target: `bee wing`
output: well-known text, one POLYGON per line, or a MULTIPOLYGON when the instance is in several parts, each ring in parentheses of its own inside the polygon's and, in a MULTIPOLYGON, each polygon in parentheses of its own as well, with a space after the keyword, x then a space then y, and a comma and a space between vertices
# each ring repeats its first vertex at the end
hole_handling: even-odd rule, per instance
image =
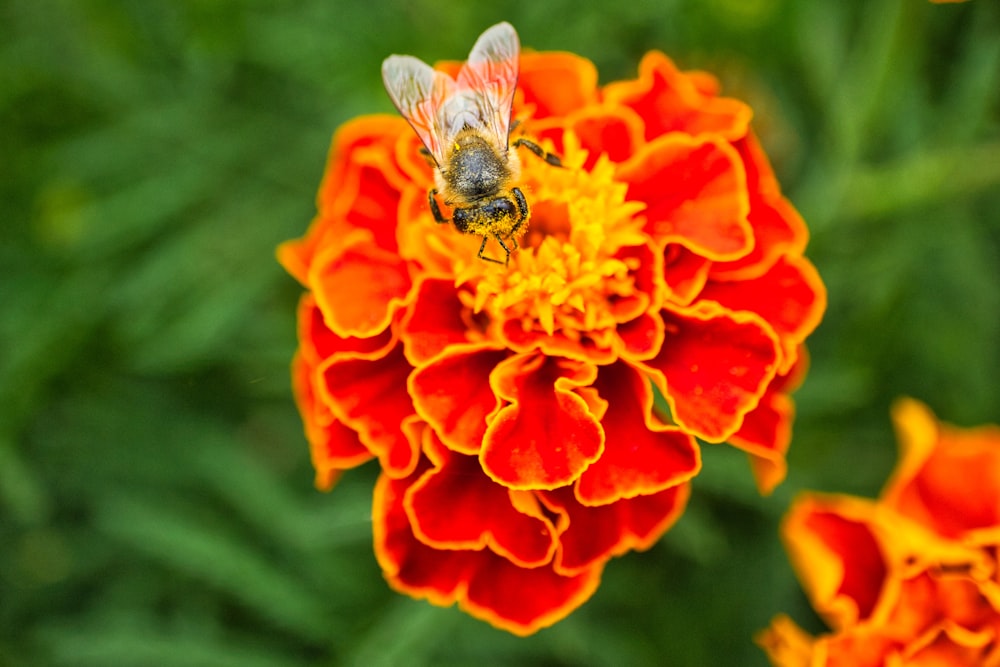
POLYGON ((384 60, 382 67, 383 82, 391 99, 403 117, 407 120, 439 166, 445 163, 444 146, 448 145, 453 134, 447 125, 445 110, 448 102, 455 94, 456 82, 446 74, 436 71, 427 64, 412 56, 392 55, 384 60))
POLYGON ((457 86, 461 94, 454 97, 461 105, 462 117, 474 113, 480 127, 484 128, 496 140, 497 148, 507 150, 513 99, 518 77, 519 40, 515 29, 508 22, 502 22, 487 29, 478 39, 470 52, 468 60, 458 74, 457 86))

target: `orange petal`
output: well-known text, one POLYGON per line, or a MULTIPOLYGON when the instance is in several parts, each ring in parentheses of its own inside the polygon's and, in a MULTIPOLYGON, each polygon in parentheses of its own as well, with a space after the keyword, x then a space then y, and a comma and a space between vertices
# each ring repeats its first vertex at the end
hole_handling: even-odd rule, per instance
POLYGON ((483 468, 490 477, 512 489, 552 489, 572 482, 601 455, 604 447, 604 432, 584 399, 572 390, 592 384, 597 372, 592 365, 535 354, 514 356, 498 364, 489 379, 496 395, 509 403, 496 414, 486 431, 480 456, 483 468))
POLYGON ((406 263, 397 254, 378 247, 367 232, 358 231, 345 238, 342 242, 319 251, 310 271, 308 281, 313 288, 316 301, 329 328, 340 336, 370 337, 384 331, 391 321, 393 315, 408 299, 411 283, 406 263))
POLYGON ((697 138, 679 134, 670 134, 658 138, 645 145, 618 168, 618 178, 629 184, 627 199, 645 202, 646 232, 659 243, 679 243, 698 255, 716 261, 735 260, 748 254, 753 246, 753 234, 748 218, 750 207, 742 161, 733 147, 714 136, 706 135, 697 138))
POLYGON ((608 403, 607 411, 602 420, 605 437, 604 451, 600 458, 582 473, 575 487, 575 496, 580 503, 590 506, 605 505, 627 498, 656 493, 690 480, 700 469, 700 452, 692 436, 679 428, 658 423, 652 415, 653 396, 648 379, 626 363, 601 367, 595 388, 608 403))
POLYGON ((876 520, 876 506, 873 502, 848 496, 807 494, 796 500, 782 524, 782 535, 792 563, 813 606, 829 625, 835 629, 847 627, 872 615, 886 585, 889 563, 877 537, 876 520))
POLYGON ((603 97, 606 102, 631 107, 642 117, 645 123, 645 137, 649 139, 671 132, 681 132, 693 135, 708 133, 718 134, 732 142, 746 134, 752 114, 751 109, 744 103, 738 100, 707 95, 695 85, 704 82, 700 74, 694 79, 679 71, 671 60, 661 52, 646 53, 640 64, 638 80, 611 83, 603 88, 603 97))
POLYGON ((958 537, 968 531, 1000 527, 1000 428, 989 426, 971 429, 961 429, 938 423, 933 414, 926 406, 912 399, 902 399, 893 408, 893 418, 900 442, 901 460, 883 495, 887 504, 933 528, 937 532, 948 537, 958 537))
POLYGON ((564 116, 578 109, 589 106, 597 97, 597 70, 589 60, 570 53, 550 52, 546 53, 525 53, 521 55, 518 85, 524 96, 524 104, 534 106, 533 118, 544 118, 548 116, 564 116))

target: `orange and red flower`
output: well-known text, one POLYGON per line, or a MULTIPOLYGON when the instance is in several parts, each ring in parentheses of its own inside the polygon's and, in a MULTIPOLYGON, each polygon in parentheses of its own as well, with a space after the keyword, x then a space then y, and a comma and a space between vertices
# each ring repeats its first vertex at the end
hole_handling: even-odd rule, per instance
POLYGON ((318 214, 304 238, 281 245, 278 259, 308 290, 299 307, 299 349, 293 365, 295 389, 320 487, 328 490, 342 471, 376 458, 383 472, 374 492, 375 555, 394 589, 444 605, 457 603, 468 612, 514 633, 529 634, 564 617, 595 592, 604 564, 613 556, 652 545, 680 515, 701 461, 697 440, 731 443, 749 453, 760 487, 767 492, 782 479, 793 409, 789 396, 806 369, 803 341, 818 323, 825 307, 824 286, 803 253, 808 232, 785 197, 749 124, 752 110, 740 101, 719 96, 715 79, 701 72, 681 72, 661 53, 643 59, 637 79, 600 86, 591 62, 566 53, 523 54, 514 111, 523 132, 563 157, 564 170, 526 155, 520 184, 532 208, 527 232, 507 267, 477 260, 478 238, 435 223, 426 201, 433 179, 415 134, 401 117, 373 116, 349 122, 336 133, 318 200, 318 214), (670 414, 654 409, 655 392, 663 394, 670 414))
POLYGON ((833 631, 818 637, 811 637, 782 615, 758 638, 776 666, 789 667, 932 665, 991 667, 1000 663, 1000 428, 961 429, 938 423, 927 408, 914 400, 899 401, 893 413, 901 444, 901 459, 879 501, 843 496, 806 495, 795 503, 784 523, 783 533, 791 558, 813 606, 833 631))

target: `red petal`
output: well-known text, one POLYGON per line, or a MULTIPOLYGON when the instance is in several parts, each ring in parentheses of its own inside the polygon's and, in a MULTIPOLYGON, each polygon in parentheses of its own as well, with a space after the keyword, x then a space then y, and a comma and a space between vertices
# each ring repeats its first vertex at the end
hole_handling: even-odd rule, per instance
POLYGON ((646 144, 618 169, 618 177, 629 184, 627 199, 645 202, 646 231, 657 241, 663 243, 680 243, 697 254, 714 261, 735 260, 749 253, 754 245, 752 231, 748 218, 750 208, 743 166, 738 154, 730 145, 712 136, 691 137, 671 133, 646 144))
POLYGON ((690 490, 689 484, 684 483, 651 495, 643 495, 598 507, 589 507, 580 504, 569 489, 560 489, 542 493, 544 503, 554 512, 566 517, 565 527, 558 537, 561 545, 556 562, 557 570, 565 574, 573 574, 585 570, 631 550, 644 550, 650 547, 673 525, 683 512, 690 490))
POLYGON ((307 363, 302 354, 297 354, 292 361, 292 378, 293 390, 303 422, 306 436, 309 443, 312 462, 315 470, 315 486, 321 490, 328 490, 333 487, 341 471, 359 466, 372 458, 372 453, 360 442, 357 433, 335 420, 329 409, 317 399, 314 384, 317 380, 314 367, 307 363))
POLYGON ((519 635, 527 635, 558 622, 590 598, 599 584, 601 567, 595 567, 571 577, 556 574, 551 567, 522 568, 487 549, 478 551, 433 549, 417 540, 413 535, 402 501, 409 481, 393 480, 383 474, 376 485, 373 506, 373 527, 376 556, 390 585, 401 592, 444 606, 457 602, 463 610, 500 628, 519 635))
POLYGON ((693 477, 700 467, 699 451, 692 437, 678 428, 659 424, 652 415, 653 396, 648 380, 627 364, 619 363, 601 368, 596 386, 601 396, 608 401, 608 409, 602 420, 605 434, 604 452, 599 459, 583 472, 574 490, 580 503, 591 506, 613 503, 622 499, 652 494, 677 485, 693 477))
POLYGON ((653 357, 661 349, 665 334, 663 320, 655 313, 647 313, 637 318, 621 325, 617 329, 617 333, 623 343, 622 356, 632 360, 644 360, 653 357))
POLYGON ((509 490, 490 479, 484 474, 476 457, 453 453, 438 442, 430 429, 425 429, 424 448, 435 467, 424 474, 408 489, 404 502, 414 533, 420 541, 436 549, 480 550, 487 547, 521 567, 536 567, 549 563, 556 549, 555 529, 551 522, 539 512, 534 516, 519 512, 512 503, 509 490))
POLYGON ((397 344, 388 352, 346 354, 333 357, 322 369, 324 381, 322 395, 337 418, 358 432, 362 442, 379 457, 383 470, 395 477, 406 476, 415 468, 420 451, 408 440, 401 427, 404 419, 415 413, 407 389, 407 377, 412 369, 406 361, 401 346, 397 344))
POLYGON ((468 342, 469 323, 464 318, 465 309, 458 297, 453 280, 435 279, 429 278, 422 281, 417 288, 415 299, 401 323, 401 337, 407 358, 413 366, 419 366, 425 363, 451 345, 468 342))
POLYGON ((483 468, 494 480, 512 489, 549 489, 568 484, 602 454, 604 434, 599 423, 589 409, 585 400, 573 392, 573 388, 589 385, 597 375, 593 365, 534 354, 513 356, 498 365, 489 379, 496 395, 511 403, 498 412, 486 431, 480 456, 483 468))
POLYGON ((706 283, 708 275, 713 263, 678 244, 667 244, 664 249, 664 279, 667 291, 667 300, 678 305, 685 306, 692 303, 706 283))
POLYGON ((782 255, 800 255, 804 252, 808 239, 808 231, 799 213, 783 196, 766 156, 752 132, 735 144, 741 156, 747 172, 747 185, 750 196, 750 213, 748 218, 753 230, 755 242, 753 250, 746 256, 735 261, 715 264, 712 268, 712 280, 744 280, 758 277, 768 270, 782 255))
POLYGON ((738 100, 709 95, 697 88, 702 79, 692 78, 679 71, 668 57, 659 52, 650 52, 640 62, 638 80, 611 83, 603 88, 605 102, 626 105, 638 112, 645 122, 645 138, 650 139, 671 132, 682 132, 692 135, 714 132, 733 142, 746 134, 752 114, 750 107, 738 100))
POLYGON ((352 234, 346 239, 319 252, 310 270, 309 283, 313 288, 317 304, 322 311, 327 326, 340 337, 369 337, 384 331, 389 324, 395 311, 403 305, 411 286, 406 264, 396 253, 380 249, 366 232, 359 231, 352 234))
POLYGON ((779 336, 783 352, 779 372, 784 374, 793 366, 797 358, 797 347, 819 324, 826 306, 826 293, 824 285, 812 264, 803 257, 784 257, 758 279, 736 282, 709 282, 702 291, 701 298, 719 303, 728 310, 753 312, 761 316, 779 336))
POLYGON ((663 311, 667 334, 660 355, 644 364, 651 369, 672 410, 676 422, 699 437, 712 442, 722 442, 739 429, 746 414, 756 407, 767 386, 775 376, 780 353, 773 335, 759 318, 747 313, 728 313, 719 309, 698 308, 663 311))
POLYGON ((760 493, 767 496, 784 480, 787 470, 785 456, 791 441, 791 426, 794 416, 794 403, 786 394, 775 392, 770 387, 756 408, 747 414, 739 430, 727 439, 730 444, 747 452, 751 457, 751 467, 760 493))
POLYGON ((409 379, 409 390, 416 410, 430 425, 449 448, 465 454, 478 454, 486 431, 487 419, 500 405, 491 387, 489 379, 494 368, 507 356, 507 352, 488 345, 466 345, 451 348, 440 357, 413 372, 409 379))

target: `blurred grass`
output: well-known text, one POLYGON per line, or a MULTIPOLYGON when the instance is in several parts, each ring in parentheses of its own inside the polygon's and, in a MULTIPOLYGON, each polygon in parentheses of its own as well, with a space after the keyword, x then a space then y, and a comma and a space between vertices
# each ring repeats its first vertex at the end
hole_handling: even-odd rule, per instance
POLYGON ((3 0, 0 4, 0 554, 0 665, 763 665, 749 637, 782 610, 817 630, 775 537, 776 523, 794 493, 806 487, 874 495, 895 459, 887 406, 900 394, 925 399, 941 417, 964 425, 1000 420, 1000 4, 990 0, 938 6, 922 1, 667 0, 654 3, 498 2, 482 7, 446 2, 215 1, 3 0), (272 261, 275 243, 301 234, 309 222, 331 132, 352 115, 391 110, 376 73, 388 52, 416 53, 427 60, 462 57, 481 28, 501 19, 513 21, 528 46, 576 51, 596 61, 604 81, 632 75, 643 51, 662 48, 684 67, 709 69, 756 109, 755 123, 786 190, 813 230, 809 253, 828 284, 831 308, 811 343, 813 370, 800 393, 789 479, 772 498, 757 498, 741 454, 711 446, 688 513, 658 546, 611 563, 597 596, 566 622, 526 640, 510 637, 459 614, 396 596, 387 590, 371 554, 369 507, 373 469, 351 473, 329 497, 312 492, 307 450, 287 386, 298 288, 272 261))

